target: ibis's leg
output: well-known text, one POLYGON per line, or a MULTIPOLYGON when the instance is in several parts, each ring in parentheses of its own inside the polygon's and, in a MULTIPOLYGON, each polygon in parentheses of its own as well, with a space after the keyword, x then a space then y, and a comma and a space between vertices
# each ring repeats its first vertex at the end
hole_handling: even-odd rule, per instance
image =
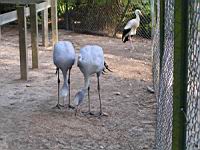
POLYGON ((69 101, 68 108, 74 109, 75 107, 72 106, 70 100, 70 91, 71 93, 70 88, 70 79, 71 67, 69 70, 68 80, 69 92, 69 101))
POLYGON ((130 35, 130 40, 132 49, 134 50, 133 41, 132 42, 132 37, 130 35))

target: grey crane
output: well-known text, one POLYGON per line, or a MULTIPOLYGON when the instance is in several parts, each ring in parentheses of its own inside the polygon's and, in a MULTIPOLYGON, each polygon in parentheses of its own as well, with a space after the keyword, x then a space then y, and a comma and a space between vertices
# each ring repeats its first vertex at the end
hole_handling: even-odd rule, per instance
POLYGON ((97 76, 97 81, 98 85, 97 86, 99 99, 100 105, 100 112, 96 115, 101 116, 106 114, 102 112, 102 105, 100 91, 100 83, 99 78, 105 68, 110 71, 111 71, 108 67, 104 60, 104 55, 103 50, 100 46, 94 45, 86 45, 80 49, 80 53, 78 57, 78 64, 77 64, 79 68, 83 74, 84 78, 84 86, 81 90, 76 93, 74 101, 76 106, 76 111, 75 115, 76 115, 78 108, 78 107, 83 101, 86 93, 88 90, 88 106, 89 108, 87 113, 85 114, 94 115, 91 111, 90 104, 90 94, 89 96, 90 88, 90 76, 94 74, 98 75, 97 76))
POLYGON ((56 72, 58 76, 58 81, 57 79, 58 85, 58 103, 56 106, 56 108, 60 108, 62 105, 61 106, 59 102, 60 98, 60 94, 65 99, 69 93, 69 99, 68 108, 74 108, 70 103, 70 74, 72 67, 75 62, 75 59, 76 57, 74 48, 71 42, 69 41, 58 41, 54 46, 53 57, 53 61, 56 67, 56 72), (63 85, 60 92, 60 85, 59 70, 61 70, 63 75, 63 79, 64 79, 63 85), (69 70, 68 79, 67 77, 67 73, 69 70))

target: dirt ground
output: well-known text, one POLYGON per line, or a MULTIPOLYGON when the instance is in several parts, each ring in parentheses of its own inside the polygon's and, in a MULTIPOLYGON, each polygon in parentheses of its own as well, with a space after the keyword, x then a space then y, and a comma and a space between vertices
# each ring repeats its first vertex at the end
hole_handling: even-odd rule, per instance
MULTIPOLYGON (((151 59, 151 41, 138 38, 134 38, 134 50, 129 43, 122 43, 121 39, 112 38, 108 37, 79 34, 62 30, 59 31, 59 40, 68 40, 72 41, 78 54, 79 48, 86 44, 97 44, 103 47, 106 61, 113 72, 101 76, 101 90, 103 110, 109 116, 100 118, 94 117, 87 117, 80 114, 76 117, 73 111, 64 108, 60 110, 52 109, 57 103, 57 77, 55 74, 55 67, 52 60, 52 47, 45 48, 41 46, 39 47, 39 69, 31 69, 31 57, 30 32, 28 36, 29 60, 29 81, 20 81, 19 57, 18 32, 16 27, 4 27, 2 31, 2 39, 0 43, 0 150, 43 150, 47 149, 58 150, 62 149, 71 150, 98 150, 102 149, 109 150, 152 150, 154 146, 155 137, 155 110, 156 104, 154 95, 147 91, 147 86, 152 86, 151 59)), ((83 77, 76 65, 72 68, 71 88, 71 99, 73 100, 75 94, 83 85, 83 77)), ((98 98, 96 76, 91 78, 91 94, 92 111, 99 112, 99 102, 98 98)), ((80 110, 87 110, 87 96, 80 110)), ((41 44, 41 34, 39 43, 41 44)))

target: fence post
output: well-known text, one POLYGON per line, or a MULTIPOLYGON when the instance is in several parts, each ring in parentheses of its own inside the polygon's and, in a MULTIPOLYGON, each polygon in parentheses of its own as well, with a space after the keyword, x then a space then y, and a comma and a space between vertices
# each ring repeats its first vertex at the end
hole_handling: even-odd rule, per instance
POLYGON ((155 4, 154 0, 150 0, 151 10, 151 18, 152 22, 151 25, 152 23, 151 35, 151 39, 153 39, 155 31, 154 32, 155 20, 155 12, 154 14, 155 8, 155 4))
POLYGON ((187 47, 187 34, 188 28, 187 30, 188 24, 188 1, 186 0, 175 0, 175 6, 174 13, 175 17, 174 21, 174 71, 173 76, 174 74, 173 89, 173 123, 172 144, 172 149, 175 150, 183 150, 186 148, 185 144, 186 134, 185 129, 186 131, 186 119, 184 113, 186 113, 187 88, 187 60, 188 62, 187 55, 188 50, 187 47))
POLYGON ((1 40, 1 36, 2 38, 1 31, 1 25, 0 28, 0 42, 1 40))
POLYGON ((42 44, 44 47, 48 47, 48 9, 46 9, 42 11, 42 44))
POLYGON ((58 25, 57 10, 57 0, 51 0, 51 13, 52 27, 52 40, 53 46, 58 40, 58 25))
POLYGON ((164 26, 165 28, 165 0, 161 0, 160 3, 160 74, 161 76, 162 64, 162 60, 164 52, 164 37, 165 33, 164 30, 165 32, 164 26))
POLYGON ((38 68, 38 22, 37 17, 36 4, 30 4, 30 14, 31 30, 31 37, 32 53, 32 68, 38 68))
POLYGON ((27 40, 27 29, 26 22, 25 11, 25 7, 23 6, 17 6, 18 25, 19 29, 19 41, 20 57, 20 65, 21 79, 26 80, 28 79, 28 58, 27 43, 26 38, 27 40))

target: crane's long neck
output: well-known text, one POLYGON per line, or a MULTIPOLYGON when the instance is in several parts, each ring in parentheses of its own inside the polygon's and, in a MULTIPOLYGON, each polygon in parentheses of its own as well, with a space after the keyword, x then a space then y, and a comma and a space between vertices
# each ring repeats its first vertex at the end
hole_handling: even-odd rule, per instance
POLYGON ((63 87, 68 87, 67 78, 67 71, 63 71, 63 78, 64 80, 63 87))
POLYGON ((76 106, 80 105, 83 101, 85 96, 86 91, 88 90, 89 84, 89 76, 84 76, 84 86, 80 91, 76 93, 75 99, 74 99, 76 106))
POLYGON ((66 97, 68 94, 68 89, 67 76, 67 71, 63 70, 62 69, 63 77, 64 80, 63 85, 61 91, 61 96, 66 97))
POLYGON ((87 90, 88 88, 90 83, 89 78, 89 76, 84 76, 84 88, 82 89, 87 90))

